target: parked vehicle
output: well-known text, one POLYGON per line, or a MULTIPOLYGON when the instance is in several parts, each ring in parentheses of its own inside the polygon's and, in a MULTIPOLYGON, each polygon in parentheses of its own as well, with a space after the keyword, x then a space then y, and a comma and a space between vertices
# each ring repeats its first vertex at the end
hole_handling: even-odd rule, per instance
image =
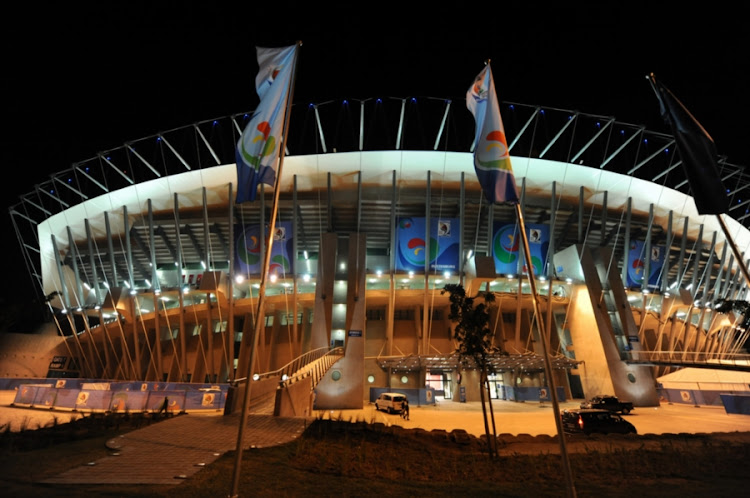
POLYGON ((407 395, 400 393, 381 393, 375 402, 375 406, 376 410, 386 411, 389 413, 400 413, 402 410, 403 404, 407 399, 407 395))
POLYGON ((586 435, 594 433, 600 433, 607 434, 611 433, 628 434, 628 433, 637 434, 636 427, 621 416, 604 409, 574 409, 572 410, 564 410, 561 414, 562 423, 564 432, 569 434, 582 433, 586 435))
POLYGON ((600 395, 594 397, 587 401, 580 404, 580 408, 585 409, 604 409, 614 413, 621 413, 627 415, 633 410, 633 403, 629 401, 623 401, 612 395, 600 395))

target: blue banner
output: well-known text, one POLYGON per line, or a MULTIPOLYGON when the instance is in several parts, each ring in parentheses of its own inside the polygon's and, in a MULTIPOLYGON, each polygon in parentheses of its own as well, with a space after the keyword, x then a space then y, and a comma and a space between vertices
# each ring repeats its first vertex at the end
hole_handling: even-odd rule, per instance
MULTIPOLYGON (((261 249, 261 234, 260 225, 240 226, 235 231, 239 234, 235 240, 237 272, 247 275, 261 275, 262 256, 261 249)), ((294 258, 292 257, 294 252, 292 222, 276 222, 274 237, 268 271, 270 276, 274 274, 279 277, 290 275, 293 271, 294 258)))
POLYGON ((459 242, 461 233, 459 219, 451 218, 431 219, 430 240, 425 243, 426 223, 426 218, 409 217, 397 219, 396 242, 397 251, 396 266, 396 271, 414 271, 423 272, 425 268, 425 260, 429 261, 429 269, 440 272, 454 272, 458 270, 459 260, 459 242))
MULTIPOLYGON (((492 252, 497 274, 517 274, 519 257, 521 257, 523 243, 519 232, 520 228, 514 224, 502 224, 502 222, 496 222, 493 227, 492 252)), ((538 276, 543 274, 549 246, 549 226, 540 224, 525 224, 534 274, 538 276)), ((526 261, 521 273, 528 274, 528 265, 526 261)))
MULTIPOLYGON (((645 279, 645 264, 646 262, 645 245, 644 241, 630 241, 630 246, 628 254, 627 283, 627 287, 643 287, 643 283, 645 279)), ((659 277, 664 264, 665 256, 665 250, 664 246, 651 246, 649 265, 648 287, 658 287, 659 283, 659 277)))

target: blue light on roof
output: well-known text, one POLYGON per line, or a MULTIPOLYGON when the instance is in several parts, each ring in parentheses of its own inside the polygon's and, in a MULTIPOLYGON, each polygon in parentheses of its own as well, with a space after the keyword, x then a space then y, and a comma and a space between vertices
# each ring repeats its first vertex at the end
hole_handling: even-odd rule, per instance
POLYGON ((349 104, 348 100, 344 99, 346 100, 343 100, 342 105, 347 105, 349 104))
POLYGON ((218 121, 216 120, 214 120, 212 124, 214 125, 212 126, 214 126, 218 125, 218 121))
POLYGON ((417 102, 416 98, 412 97, 411 100, 412 103, 416 103, 417 102))
POLYGON ((515 106, 511 104, 511 105, 508 106, 510 110, 515 110, 515 106))
POLYGON ((312 109, 313 108, 316 106, 312 103, 311 102, 308 106, 308 108, 312 109))
POLYGON ((540 110, 540 114, 545 115, 545 110, 541 109, 543 110, 540 110))
POLYGON ((376 103, 380 103, 378 104, 382 103, 382 99, 381 98, 377 98, 376 101, 376 103))

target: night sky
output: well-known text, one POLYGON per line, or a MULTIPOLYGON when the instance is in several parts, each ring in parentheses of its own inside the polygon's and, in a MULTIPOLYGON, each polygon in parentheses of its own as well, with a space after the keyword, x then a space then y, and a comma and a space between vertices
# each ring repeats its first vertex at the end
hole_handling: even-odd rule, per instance
MULTIPOLYGON (((681 100, 712 136, 719 152, 735 164, 750 165, 744 138, 748 135, 750 74, 747 32, 738 9, 691 11, 685 2, 674 2, 675 8, 628 2, 619 7, 499 8, 500 3, 456 3, 447 8, 434 4, 406 11, 397 3, 359 9, 294 11, 291 5, 273 12, 251 4, 238 8, 226 1, 198 7, 187 2, 98 2, 85 7, 79 2, 28 3, 0 20, 3 114, 0 154, 7 180, 4 184, 7 207, 51 174, 134 139, 203 120, 251 110, 258 104, 253 85, 256 71, 255 46, 281 46, 303 41, 294 102, 377 97, 431 97, 460 99, 487 59, 491 60, 499 100, 547 106, 609 116, 668 134, 646 74, 652 72, 681 100)), ((20 279, 25 289, 29 283, 6 209, 2 217, 7 243, 4 253, 10 280, 20 279)), ((32 293, 5 283, 2 298, 7 304, 31 299, 32 293)))

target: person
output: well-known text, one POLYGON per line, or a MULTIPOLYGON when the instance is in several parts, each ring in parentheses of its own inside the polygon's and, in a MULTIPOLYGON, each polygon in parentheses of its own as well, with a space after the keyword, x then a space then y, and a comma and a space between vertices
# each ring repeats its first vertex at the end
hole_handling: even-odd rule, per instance
POLYGON ((404 399, 403 403, 402 401, 402 406, 401 415, 404 420, 409 420, 409 408, 408 399, 404 399))
POLYGON ((168 404, 168 397, 165 396, 164 401, 158 413, 159 414, 164 413, 165 415, 167 414, 168 404))

